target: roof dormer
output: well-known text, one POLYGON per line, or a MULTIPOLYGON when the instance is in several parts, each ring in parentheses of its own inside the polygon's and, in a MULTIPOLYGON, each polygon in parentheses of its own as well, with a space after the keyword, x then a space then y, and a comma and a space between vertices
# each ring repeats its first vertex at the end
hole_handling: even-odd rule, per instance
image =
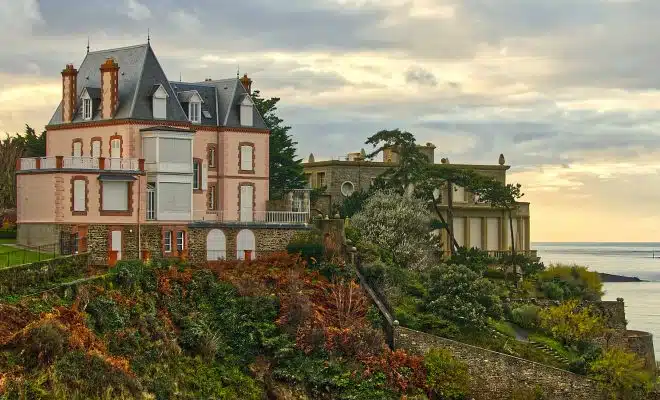
POLYGON ((80 113, 83 120, 90 120, 94 118, 94 113, 98 108, 100 104, 101 96, 101 92, 100 88, 84 87, 80 97, 81 101, 80 108, 80 113))
POLYGON ((188 90, 177 93, 177 95, 182 106, 184 106, 184 110, 186 109, 185 105, 187 104, 187 113, 189 121, 195 124, 201 124, 202 112, 201 107, 203 102, 204 102, 201 96, 197 90, 188 90))
POLYGON ((251 97, 246 93, 242 98, 239 106, 240 110, 240 122, 241 126, 253 126, 254 106, 251 97))
POLYGON ((167 99, 169 96, 162 84, 158 84, 154 86, 152 94, 153 118, 156 119, 167 119, 167 99))

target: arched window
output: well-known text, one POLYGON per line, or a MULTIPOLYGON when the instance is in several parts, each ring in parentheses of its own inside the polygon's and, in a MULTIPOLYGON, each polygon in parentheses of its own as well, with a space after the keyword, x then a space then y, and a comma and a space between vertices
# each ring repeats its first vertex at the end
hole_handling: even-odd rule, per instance
POLYGON ((251 230, 244 229, 238 232, 237 239, 237 259, 242 260, 246 259, 246 252, 249 252, 250 259, 254 259, 256 255, 256 242, 254 234, 251 230))
POLYGON ((207 261, 226 259, 226 238, 224 234, 221 230, 217 229, 212 229, 207 236, 207 261))

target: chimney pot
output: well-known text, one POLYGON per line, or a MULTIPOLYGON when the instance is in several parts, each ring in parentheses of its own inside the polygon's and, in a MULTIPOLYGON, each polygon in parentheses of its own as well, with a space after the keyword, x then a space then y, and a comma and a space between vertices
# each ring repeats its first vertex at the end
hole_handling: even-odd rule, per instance
POLYGON ((251 89, 252 79, 249 78, 247 74, 243 74, 245 75, 241 78, 240 77, 240 81, 248 93, 249 94, 251 94, 251 89))

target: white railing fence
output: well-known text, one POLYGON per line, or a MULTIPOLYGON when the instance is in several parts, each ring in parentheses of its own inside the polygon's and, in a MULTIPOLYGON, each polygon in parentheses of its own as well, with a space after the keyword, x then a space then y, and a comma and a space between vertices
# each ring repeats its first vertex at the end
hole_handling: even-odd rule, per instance
POLYGON ((63 157, 63 168, 80 169, 99 169, 99 162, 98 158, 94 157, 63 157))
POLYGON ((209 210, 199 209, 193 211, 193 221, 216 222, 235 222, 258 223, 287 224, 304 224, 309 222, 310 213, 306 212, 280 211, 254 211, 252 220, 245 221, 241 221, 238 211, 233 213, 221 210, 209 210))
POLYGON ((23 170, 31 170, 36 169, 36 166, 37 158, 21 158, 20 161, 20 169, 23 170))
POLYGON ((43 169, 55 169, 56 167, 56 159, 53 157, 41 157, 40 160, 40 168, 43 169))

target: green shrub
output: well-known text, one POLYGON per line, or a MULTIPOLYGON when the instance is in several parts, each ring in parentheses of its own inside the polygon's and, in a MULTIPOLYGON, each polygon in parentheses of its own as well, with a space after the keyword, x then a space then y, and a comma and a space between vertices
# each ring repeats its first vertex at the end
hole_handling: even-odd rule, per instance
POLYGON ((644 370, 644 361, 632 353, 626 352, 617 348, 612 348, 605 351, 601 358, 591 363, 589 376, 593 379, 599 382, 602 387, 609 392, 611 399, 623 399, 630 400, 645 399, 647 395, 653 388, 653 381, 652 376, 648 371, 644 370))
POLYGON ((600 300, 603 294, 603 287, 602 282, 597 272, 588 271, 585 267, 574 265, 559 265, 552 265, 544 271, 538 274, 538 283, 540 291, 549 298, 557 300, 578 299, 596 301, 600 300))
POLYGON ((463 362, 456 360, 451 352, 445 349, 436 348, 429 351, 426 355, 424 361, 425 367, 427 371, 427 383, 429 392, 442 399, 452 400, 466 399, 469 389, 469 377, 467 365, 463 362))
POLYGON ((533 388, 524 387, 522 388, 516 388, 512 391, 511 395, 508 400, 544 400, 548 399, 543 390, 540 386, 536 386, 533 388))
POLYGON ((538 327, 539 320, 539 316, 540 308, 534 305, 523 305, 512 310, 512 321, 518 325, 524 328, 529 329, 533 329, 538 327))
POLYGON ((98 296, 89 301, 86 311, 91 317, 91 321, 95 329, 100 333, 115 331, 124 327, 128 316, 125 310, 122 309, 113 299, 103 296, 98 296))
POLYGON ((101 358, 95 355, 88 355, 79 351, 73 351, 60 358, 54 366, 54 374, 58 384, 70 392, 78 392, 81 398, 89 398, 109 395, 113 398, 120 398, 129 394, 137 398, 141 390, 139 382, 123 371, 114 367, 101 358))
POLYGON ((590 341, 596 338, 604 333, 606 328, 601 318, 593 312, 592 307, 580 307, 577 300, 571 300, 556 306, 541 310, 539 313, 540 324, 542 328, 551 333, 553 337, 561 341, 565 344, 577 344, 590 341))
POLYGON ((0 229, 0 239, 16 239, 17 237, 17 230, 15 229, 0 229))
POLYGON ((22 338, 20 344, 23 350, 21 354, 22 362, 25 367, 29 369, 39 366, 44 366, 49 365, 65 353, 68 342, 69 335, 65 328, 59 323, 50 321, 36 326, 28 331, 22 338))
POLYGON ((347 224, 345 224, 344 231, 346 239, 352 241, 353 245, 355 245, 360 241, 361 237, 360 232, 354 227, 350 224, 350 220, 349 219, 347 224))
POLYGON ((287 252, 291 254, 299 254, 310 264, 315 264, 321 262, 324 256, 324 247, 322 237, 318 231, 312 231, 308 232, 297 232, 293 237, 287 246, 287 252))
POLYGON ((454 265, 464 265, 479 274, 484 274, 489 266, 495 262, 495 259, 489 256, 488 252, 475 248, 471 248, 459 247, 455 253, 447 260, 447 264, 454 265))

